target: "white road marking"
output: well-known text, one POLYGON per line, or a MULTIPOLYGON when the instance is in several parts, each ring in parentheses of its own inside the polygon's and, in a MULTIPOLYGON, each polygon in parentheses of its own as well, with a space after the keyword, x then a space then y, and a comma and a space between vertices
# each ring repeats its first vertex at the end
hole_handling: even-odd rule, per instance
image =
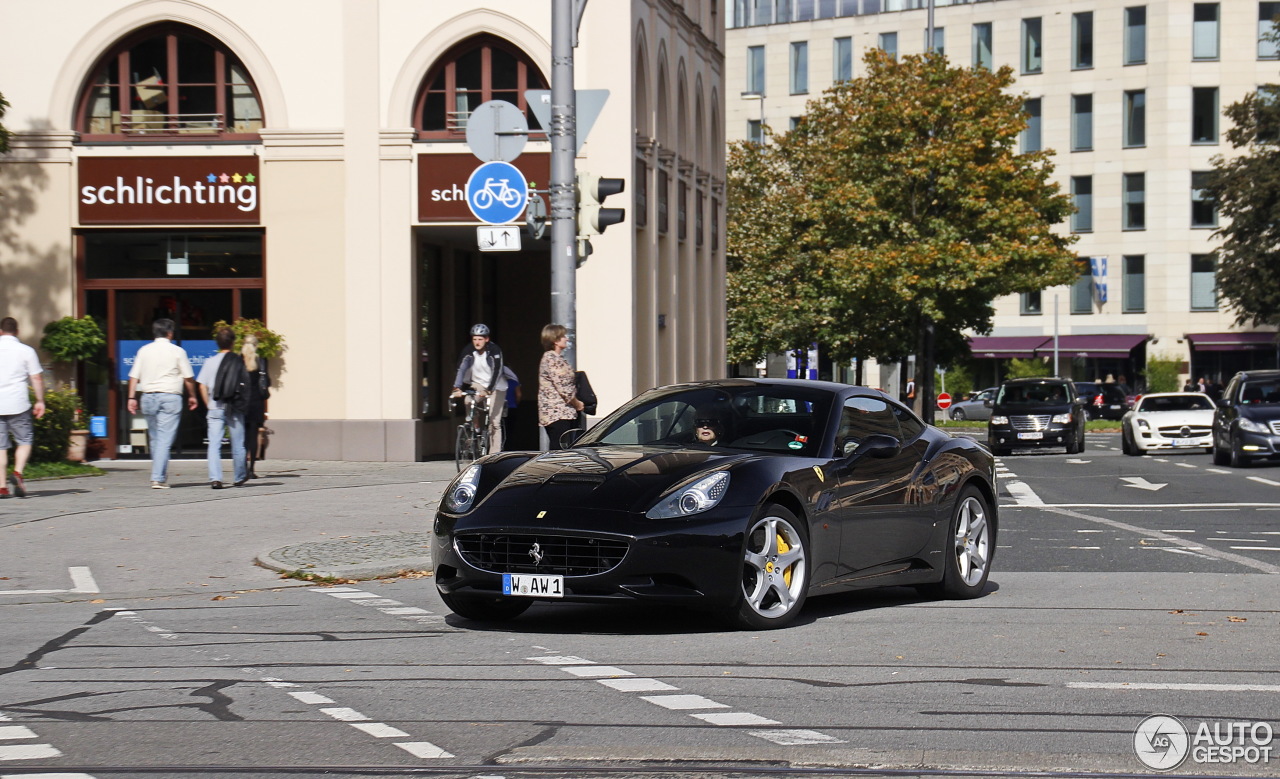
POLYGON ((1280 692, 1280 685, 1205 683, 1145 683, 1123 682, 1112 683, 1104 682, 1068 682, 1066 687, 1078 689, 1096 689, 1119 690, 1129 689, 1144 690, 1161 690, 1207 692, 1280 692))
POLYGON ((1079 529, 1074 532, 1083 534, 1087 534, 1102 533, 1106 531, 1095 529, 1079 529))
POLYGON ((561 669, 578 677, 588 678, 597 677, 634 676, 634 673, 618 668, 611 666, 590 665, 579 667, 565 667, 561 669))
POLYGON ((749 731, 754 735, 779 745, 787 746, 796 745, 846 743, 834 737, 811 730, 798 730, 749 731))
POLYGON ((1230 510, 1241 508, 1266 508, 1271 507, 1280 508, 1280 503, 1268 502, 1242 502, 1240 503, 1216 503, 1211 506, 1203 503, 1164 503, 1160 504, 1122 503, 1069 503, 1043 504, 1042 508, 1051 509, 1090 508, 1095 509, 1124 508, 1169 509, 1179 508, 1193 510, 1209 511, 1230 510))
POLYGON ((685 694, 687 695, 641 696, 642 699, 671 710, 709 709, 714 708, 730 708, 725 704, 719 703, 698 695, 685 694))
POLYGON ((24 726, 0 726, 0 739, 33 739, 38 737, 35 732, 24 726))
POLYGON ((1072 458, 1069 458, 1064 461, 1069 464, 1087 464, 1093 462, 1090 460, 1072 458))
POLYGON ((358 729, 376 738, 400 738, 410 736, 406 732, 382 723, 367 723, 356 722, 348 724, 352 727, 358 729))
POLYGON ((1208 537, 1204 540, 1209 541, 1238 542, 1241 543, 1263 543, 1262 539, 1246 539, 1234 538, 1212 537, 1208 537))
POLYGON ((1280 547, 1268 547, 1246 546, 1234 546, 1230 549, 1240 550, 1263 551, 1280 551, 1280 547))
POLYGON ((1221 474, 1229 474, 1232 472, 1224 469, 1214 468, 1206 468, 1206 472, 1221 474))
POLYGON ((326 593, 335 598, 355 600, 355 599, 378 598, 374 594, 361 591, 355 591, 353 592, 332 592, 326 593))
POLYGON ((323 695, 313 692, 303 692, 289 692, 287 694, 302 703, 309 704, 333 704, 335 701, 323 695))
POLYGON ((573 656, 546 656, 540 657, 526 658, 529 660, 549 665, 583 665, 594 664, 594 662, 573 656))
POLYGON ((622 692, 649 692, 672 691, 681 689, 656 679, 644 678, 622 678, 620 679, 598 679, 597 682, 603 685, 622 692))
POLYGON ((416 757, 425 759, 438 758, 449 758, 454 757, 454 755, 429 742, 422 741, 420 742, 396 742, 394 745, 403 749, 416 757))
MULTIPOLYGON (((361 605, 384 607, 391 607, 404 605, 401 602, 391 599, 379 597, 362 599, 357 602, 361 605)), ((384 609, 379 608, 380 611, 384 609)))
POLYGON ((742 726, 747 725, 751 726, 780 725, 780 722, 746 712, 713 712, 690 715, 696 718, 717 726, 742 726))
POLYGON ((1148 482, 1144 477, 1120 477, 1122 481, 1128 482, 1125 486, 1136 488, 1149 491, 1158 491, 1168 484, 1166 483, 1159 483, 1159 484, 1148 482))
POLYGON ((25 773, 20 775, 16 774, 0 775, 0 779, 96 779, 92 775, 81 773, 37 773, 35 774, 25 773))
POLYGON ((72 589, 24 590, 14 590, 0 591, 0 595, 60 594, 65 593, 76 594, 81 593, 88 594, 101 592, 88 567, 79 566, 67 568, 72 584, 72 589))
POLYGON ((1018 481, 1007 482, 1004 486, 1006 491, 1015 499, 1016 505, 1021 506, 1032 506, 1039 507, 1045 505, 1043 501, 1026 483, 1018 481))
POLYGON ((1271 486, 1280 486, 1280 482, 1256 476, 1249 476, 1248 479, 1253 481, 1271 486))
POLYGON ((371 718, 353 709, 345 707, 336 707, 332 708, 324 708, 320 709, 321 712, 335 719, 346 722, 369 721, 371 718))
POLYGON ((37 759, 63 756, 59 750, 48 744, 29 744, 27 745, 12 745, 0 746, 0 761, 37 759))
POLYGON ((1167 533, 1172 533, 1193 534, 1197 531, 1193 530, 1187 529, 1161 529, 1160 532, 1167 533))
POLYGON ((1199 467, 1193 464, 1183 463, 1177 463, 1176 465, 1179 467, 1195 469, 1199 467))
POLYGON ((351 587, 328 587, 324 588, 320 588, 309 590, 321 594, 329 594, 337 592, 360 592, 359 588, 351 587))
POLYGON ((416 607, 400 607, 396 608, 381 608, 380 611, 386 614, 395 616, 412 615, 429 615, 433 612, 416 607))
POLYGON ((1067 549, 1078 550, 1099 550, 1102 548, 1098 546, 1071 546, 1067 549))

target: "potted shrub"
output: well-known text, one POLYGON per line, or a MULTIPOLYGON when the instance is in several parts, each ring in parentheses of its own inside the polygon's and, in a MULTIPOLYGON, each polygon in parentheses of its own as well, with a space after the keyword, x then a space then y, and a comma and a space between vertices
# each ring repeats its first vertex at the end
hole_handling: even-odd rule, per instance
MULTIPOLYGON (((100 327, 90 315, 79 319, 68 316, 45 325, 41 348, 57 362, 71 365, 70 395, 75 396, 76 378, 79 363, 99 356, 107 342, 100 327)), ((83 406, 77 395, 71 420, 72 425, 68 432, 68 446, 63 449, 66 459, 76 462, 82 462, 86 459, 89 431, 83 428, 83 406)), ((46 406, 50 405, 48 397, 51 393, 46 392, 46 406)))
POLYGON ((84 460, 84 442, 82 438, 77 459, 73 439, 76 426, 81 418, 83 409, 80 397, 74 390, 67 388, 52 388, 45 391, 46 412, 42 418, 34 421, 34 437, 31 462, 61 462, 65 460, 80 462, 84 460))
POLYGON ((235 334, 236 340, 232 350, 239 351, 243 345, 245 337, 250 334, 257 336, 257 352, 260 357, 270 359, 279 357, 285 349, 284 338, 267 327, 261 320, 248 318, 239 318, 229 323, 222 319, 214 323, 211 332, 216 333, 220 328, 229 327, 235 334))

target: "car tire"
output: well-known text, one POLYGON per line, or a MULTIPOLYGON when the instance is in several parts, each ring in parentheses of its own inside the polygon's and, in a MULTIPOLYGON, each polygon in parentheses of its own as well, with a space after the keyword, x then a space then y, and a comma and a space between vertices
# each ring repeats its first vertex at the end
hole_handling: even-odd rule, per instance
POLYGON ((465 618, 476 621, 492 622, 509 620, 519 616, 532 605, 532 599, 520 599, 497 596, 483 596, 452 594, 440 592, 441 599, 453 612, 465 618))
POLYGON ((1130 437, 1126 428, 1122 433, 1121 449, 1123 454, 1132 456, 1138 454, 1135 450, 1136 447, 1130 442, 1130 437))
POLYGON ((988 579, 996 546, 996 529, 987 499, 978 488, 971 486, 962 489, 951 519, 944 556, 942 579, 937 584, 920 587, 920 591, 933 596, 954 599, 972 599, 982 594, 988 579))
POLYGON ((952 420, 959 421, 964 421, 968 419, 963 409, 958 408, 953 410, 950 416, 952 420))
POLYGON ((1214 439, 1214 444, 1211 450, 1213 458, 1214 465, 1219 466, 1227 466, 1230 462, 1230 455, 1229 453, 1219 449, 1217 445, 1217 437, 1215 434, 1214 439))
POLYGON ((1248 468, 1251 464, 1251 460, 1242 451, 1242 443, 1234 436, 1231 441, 1231 446, 1229 454, 1229 466, 1233 468, 1248 468))
POLYGON ((804 523, 785 507, 775 504, 766 504, 753 520, 744 537, 738 599, 734 612, 734 621, 738 627, 754 630, 776 629, 788 625, 798 616, 806 599, 810 576, 808 554, 808 537, 804 523))

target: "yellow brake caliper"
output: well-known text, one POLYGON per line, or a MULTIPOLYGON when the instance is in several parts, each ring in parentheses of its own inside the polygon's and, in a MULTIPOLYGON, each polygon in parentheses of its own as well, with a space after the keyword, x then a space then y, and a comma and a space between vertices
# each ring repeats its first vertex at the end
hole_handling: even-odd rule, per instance
MULTIPOLYGON (((785 554, 790 548, 785 539, 779 534, 777 538, 778 551, 780 555, 785 554)), ((784 583, 790 588, 793 566, 788 566, 783 572, 784 583)))

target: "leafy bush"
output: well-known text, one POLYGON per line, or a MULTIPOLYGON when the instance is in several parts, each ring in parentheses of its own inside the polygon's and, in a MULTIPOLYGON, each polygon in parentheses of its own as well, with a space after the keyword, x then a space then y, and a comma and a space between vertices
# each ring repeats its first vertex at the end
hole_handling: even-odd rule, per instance
POLYGON ((31 462, 65 462, 70 440, 70 431, 75 429, 83 412, 83 406, 80 396, 71 389, 48 389, 45 393, 46 412, 43 417, 34 421, 34 441, 31 462))
POLYGON ((1005 379, 1028 378, 1046 376, 1050 374, 1049 368, 1044 361, 1038 358, 1018 359, 1010 359, 1006 368, 1005 379))
POLYGON ((240 318, 231 323, 221 320, 214 323, 211 333, 216 334, 219 329, 226 327, 230 327, 237 337, 233 349, 238 352, 243 345, 245 337, 251 333, 258 337, 257 352, 259 356, 269 359, 277 357, 286 349, 284 337, 267 328, 261 320, 240 318))
POLYGON ((91 359, 99 355, 106 344, 106 340, 100 327, 92 317, 86 316, 80 319, 68 316, 47 324, 44 328, 44 336, 41 342, 41 348, 59 362, 71 362, 91 359))
POLYGON ((1183 361, 1175 355, 1167 354, 1150 355, 1147 362, 1146 369, 1147 392, 1174 392, 1182 389, 1178 381, 1178 377, 1183 361))
MULTIPOLYGON (((947 393, 955 399, 961 398, 974 390, 971 372, 967 366, 956 365, 949 367, 945 374, 945 385, 947 393)), ((944 385, 943 376, 940 372, 935 374, 935 389, 940 393, 944 385)))

